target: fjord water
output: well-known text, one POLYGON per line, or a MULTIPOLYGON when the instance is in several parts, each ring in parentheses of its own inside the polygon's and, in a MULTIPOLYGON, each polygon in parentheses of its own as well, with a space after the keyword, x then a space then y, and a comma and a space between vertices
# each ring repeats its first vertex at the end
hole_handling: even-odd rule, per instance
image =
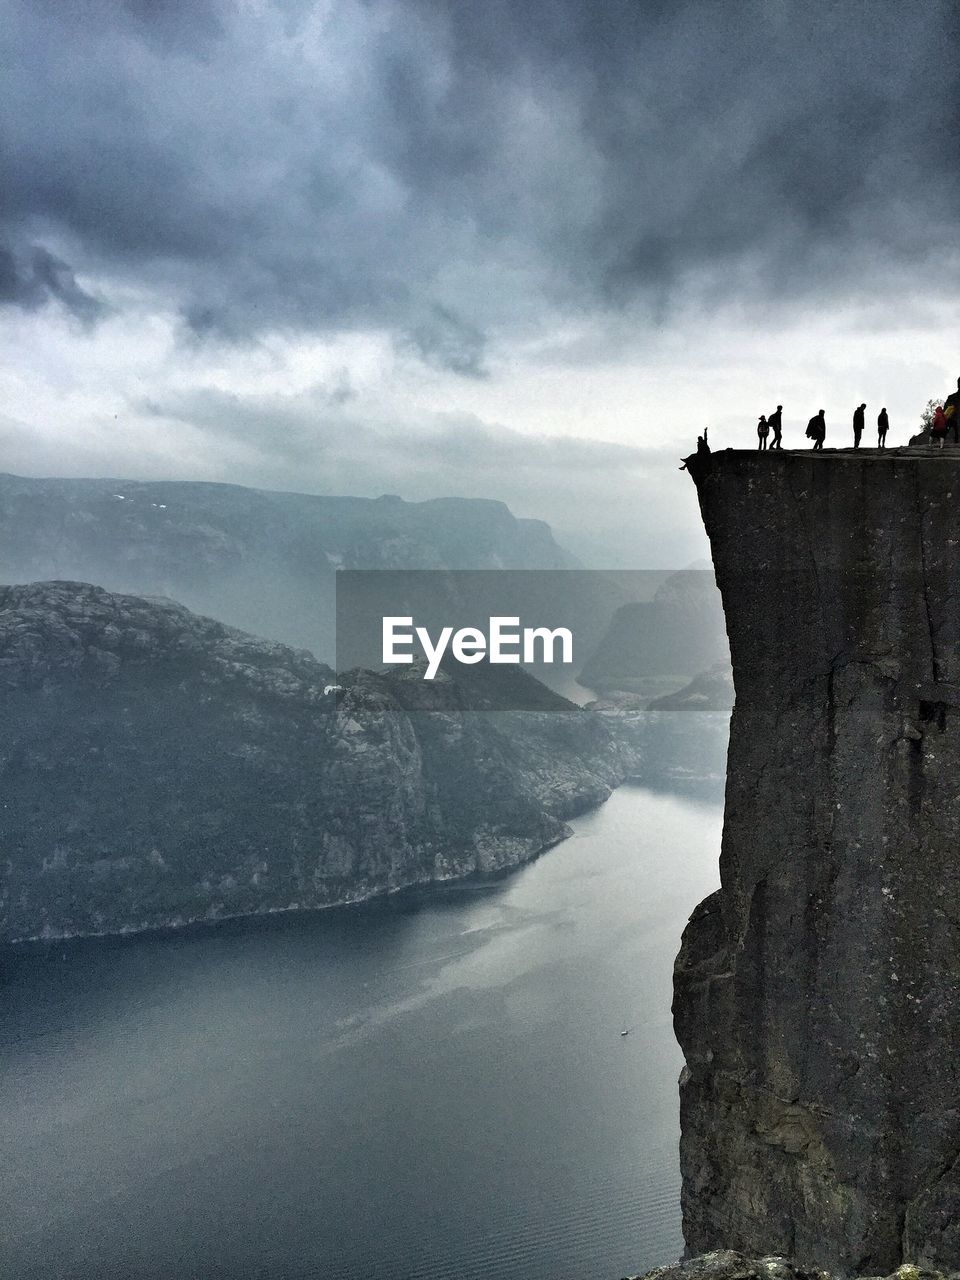
POLYGON ((12 1277, 435 1277, 614 1278, 676 1258, 680 1252, 677 1079, 681 1062, 670 1019, 672 963, 687 914, 717 883, 721 796, 694 799, 628 784, 597 810, 574 822, 575 835, 524 869, 494 881, 441 886, 351 908, 129 938, 29 947, 2 953, 0 1123, 3 1246, 0 1273, 12 1277))

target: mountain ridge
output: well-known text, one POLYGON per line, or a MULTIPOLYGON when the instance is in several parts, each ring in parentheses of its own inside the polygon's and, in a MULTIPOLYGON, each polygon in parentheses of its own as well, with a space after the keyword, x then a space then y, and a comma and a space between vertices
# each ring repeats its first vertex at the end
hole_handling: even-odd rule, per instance
POLYGON ((445 673, 429 686, 411 673, 348 672, 338 677, 308 652, 254 637, 214 619, 199 617, 175 602, 111 593, 97 586, 58 581, 0 588, 0 866, 0 940, 126 932, 270 911, 337 905, 416 884, 517 867, 566 836, 568 818, 600 802, 637 767, 637 755, 603 718, 542 690, 542 711, 512 711, 516 680, 537 683, 516 670, 501 697, 494 682, 480 689, 482 711, 463 709, 463 689, 445 673))

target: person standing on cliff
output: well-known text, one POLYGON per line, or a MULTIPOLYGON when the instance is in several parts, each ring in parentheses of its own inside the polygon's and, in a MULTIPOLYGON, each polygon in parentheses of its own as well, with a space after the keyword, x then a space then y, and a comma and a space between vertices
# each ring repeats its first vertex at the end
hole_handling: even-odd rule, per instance
POLYGON ((960 377, 957 381, 957 390, 949 395, 943 404, 944 415, 947 421, 948 429, 952 427, 954 444, 960 443, 960 377))
POLYGON ((946 416, 943 406, 937 406, 934 411, 934 414, 930 430, 932 440, 937 442, 940 450, 942 450, 944 442, 949 426, 949 421, 946 416))
POLYGON ((778 450, 782 448, 782 405, 778 405, 776 411, 767 417, 767 423, 773 433, 773 439, 769 447, 778 450))
POLYGON ((822 450, 826 432, 825 419, 825 411, 821 408, 814 417, 810 419, 805 433, 807 437, 811 438, 814 442, 812 447, 814 451, 822 450))
POLYGON ((767 449, 767 442, 769 431, 768 423, 765 416, 761 415, 759 419, 757 428, 758 444, 759 451, 763 451, 767 449))
POLYGON ((854 448, 859 449, 865 423, 865 412, 866 404, 862 402, 855 410, 853 416, 854 448))
POLYGON ((885 449, 886 434, 889 428, 889 421, 886 406, 881 409, 877 419, 878 433, 878 449, 885 449))

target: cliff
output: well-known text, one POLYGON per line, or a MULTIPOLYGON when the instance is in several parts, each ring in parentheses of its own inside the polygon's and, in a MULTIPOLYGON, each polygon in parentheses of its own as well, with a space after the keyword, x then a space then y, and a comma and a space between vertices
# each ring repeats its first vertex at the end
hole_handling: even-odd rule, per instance
POLYGON ((578 709, 518 670, 478 669, 474 683, 441 678, 427 686, 412 667, 387 676, 359 670, 341 677, 342 693, 330 693, 334 673, 307 653, 250 636, 168 601, 114 594, 85 584, 55 582, 0 588, 0 943, 31 937, 128 931, 233 915, 343 903, 416 883, 514 867, 564 837, 566 819, 603 800, 637 761, 604 718, 578 709), (523 704, 543 710, 512 711, 522 695, 523 704))
POLYGON ((724 1247, 756 1255, 783 1253, 842 1274, 890 1272, 904 1260, 952 1270, 960 1267, 960 865, 960 458, 912 453, 726 453, 690 461, 725 611, 737 695, 731 721, 719 892, 700 905, 685 932, 675 974, 675 1026, 687 1062, 681 1081, 683 1216, 688 1254, 724 1247))

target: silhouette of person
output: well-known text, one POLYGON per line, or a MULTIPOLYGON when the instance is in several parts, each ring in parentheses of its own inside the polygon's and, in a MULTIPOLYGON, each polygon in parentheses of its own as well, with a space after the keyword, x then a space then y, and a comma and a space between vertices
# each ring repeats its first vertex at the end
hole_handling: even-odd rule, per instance
POLYGON ((877 419, 878 433, 878 448, 883 449, 885 448, 886 435, 889 428, 889 421, 886 406, 881 409, 877 419))
POLYGON ((782 405, 778 405, 776 411, 768 415, 767 419, 767 423, 773 434, 773 439, 769 447, 772 449, 782 449, 782 405))
POLYGON ((858 450, 865 425, 865 412, 866 404, 862 402, 855 410, 853 416, 854 448, 858 450))
POLYGON ((767 442, 769 431, 767 420, 765 416, 761 415, 759 419, 757 428, 758 444, 759 449, 762 451, 767 449, 767 442))
POLYGON ((816 415, 810 419, 805 435, 813 440, 812 449, 815 451, 822 450, 826 432, 825 419, 825 411, 821 408, 816 415))
MULTIPOLYGON (((711 452, 707 437, 708 429, 705 428, 702 435, 698 436, 697 440, 696 455, 697 460, 702 460, 710 456, 711 452)), ((678 468, 682 471, 688 469, 688 465, 686 461, 678 468)))
POLYGON ((957 381, 957 390, 949 395, 945 401, 943 407, 948 427, 952 427, 954 443, 960 443, 960 377, 957 381))

